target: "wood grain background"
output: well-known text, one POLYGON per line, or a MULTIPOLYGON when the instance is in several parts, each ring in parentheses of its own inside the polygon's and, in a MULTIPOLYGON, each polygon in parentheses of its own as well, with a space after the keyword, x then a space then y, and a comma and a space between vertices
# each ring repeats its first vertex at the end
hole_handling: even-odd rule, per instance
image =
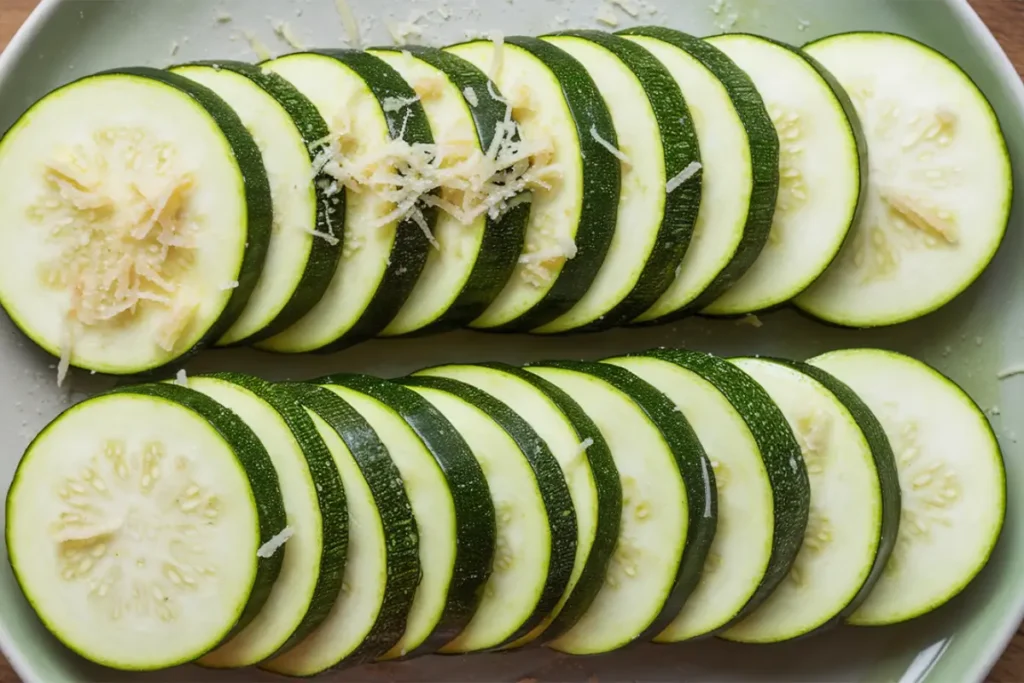
MULTIPOLYGON (((972 4, 992 30, 1017 67, 1018 72, 1024 76, 1024 0, 971 0, 972 4)), ((989 676, 988 683, 1024 683, 1024 628, 1016 636, 999 662, 989 676)), ((39 0, 0 0, 0 51, 4 47, 36 5, 39 0)), ((0 683, 20 683, 19 679, 0 654, 0 683)))

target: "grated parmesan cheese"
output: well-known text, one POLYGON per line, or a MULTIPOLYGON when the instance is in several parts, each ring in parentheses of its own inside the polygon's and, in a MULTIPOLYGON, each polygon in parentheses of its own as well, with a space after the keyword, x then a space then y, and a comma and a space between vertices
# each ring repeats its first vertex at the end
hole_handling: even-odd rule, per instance
POLYGON ((702 168, 702 163, 694 161, 690 163, 677 175, 668 181, 666 188, 667 193, 671 194, 696 175, 702 168))
POLYGON ((1024 375, 1024 365, 1017 365, 1015 366, 1011 366, 1001 371, 997 375, 997 379, 1004 380, 1020 375, 1024 375))
POLYGON ((175 382, 178 386, 189 387, 187 374, 185 369, 180 369, 177 373, 175 382))
POLYGON ((243 34, 249 44, 250 47, 259 61, 265 61, 270 59, 274 56, 267 47, 255 34, 250 31, 245 31, 243 34))
POLYGON ((347 0, 335 0, 335 6, 340 18, 344 29, 352 46, 356 48, 360 48, 362 43, 359 26, 358 22, 347 0))
POLYGON ((589 437, 579 444, 579 453, 586 453, 587 450, 595 444, 594 439, 589 437))
POLYGON ((763 321, 757 316, 753 314, 748 314, 736 322, 737 325, 747 325, 755 328, 759 328, 763 327, 763 321))
POLYGON ((305 50, 304 44, 295 34, 289 22, 285 21, 273 21, 273 29, 276 35, 296 50, 305 50))
POLYGON ((233 281, 223 285, 219 287, 220 291, 228 291, 239 288, 240 284, 238 281, 233 281))
POLYGON ((70 368, 71 356, 73 352, 74 340, 73 330, 71 321, 65 321, 60 348, 60 358, 57 367, 57 383, 58 387, 62 386, 68 375, 70 368))
POLYGON ((639 7, 630 0, 607 0, 611 5, 619 9, 633 18, 637 18, 640 13, 639 7))
POLYGON ((467 86, 463 91, 463 95, 466 101, 470 106, 476 108, 479 104, 479 100, 475 91, 471 86, 467 86))
MULTIPOLYGON (((468 226, 485 214, 495 220, 523 201, 519 196, 530 190, 550 189, 553 178, 561 174, 552 162, 553 142, 526 142, 520 138, 518 125, 511 120, 511 106, 506 104, 506 118, 497 125, 494 136, 485 154, 472 142, 440 144, 409 144, 400 136, 380 148, 353 156, 343 152, 347 148, 357 148, 350 132, 332 139, 318 141, 311 148, 314 153, 313 174, 327 176, 340 186, 354 192, 370 191, 394 207, 371 226, 380 229, 396 221, 414 220, 434 246, 438 246, 423 215, 422 207, 436 207, 468 226)), ((342 124, 342 131, 351 129, 342 124)))
POLYGON ((190 266, 198 229, 188 213, 194 182, 192 173, 182 170, 174 148, 139 129, 117 129, 98 130, 89 142, 59 151, 43 168, 44 191, 29 211, 29 217, 49 232, 49 240, 56 248, 52 259, 39 265, 39 277, 47 287, 68 293, 67 327, 61 349, 64 374, 70 362, 73 327, 121 323, 144 307, 162 306, 170 313, 157 330, 159 346, 171 352, 194 318, 199 299, 176 283, 190 266))
POLYGON ((215 22, 222 24, 231 22, 233 19, 232 15, 226 11, 222 9, 218 9, 215 13, 215 22))
POLYGON ((290 526, 286 526, 282 531, 270 539, 257 550, 257 557, 263 559, 268 559, 274 556, 295 534, 295 530, 290 526))
POLYGON ((611 4, 606 3, 599 8, 596 15, 597 22, 613 28, 618 26, 620 22, 611 4))
POLYGON ((498 80, 504 65, 504 36, 502 32, 498 31, 492 31, 487 37, 493 42, 493 50, 492 61, 488 71, 488 75, 492 81, 498 80))
POLYGON ((421 100, 419 96, 409 98, 393 97, 387 97, 382 100, 382 108, 384 112, 389 113, 397 112, 421 100))
POLYGON ((610 142, 601 137, 595 125, 590 128, 590 135, 596 142, 609 151, 615 157, 628 166, 632 166, 632 162, 630 161, 629 157, 616 147, 610 142))

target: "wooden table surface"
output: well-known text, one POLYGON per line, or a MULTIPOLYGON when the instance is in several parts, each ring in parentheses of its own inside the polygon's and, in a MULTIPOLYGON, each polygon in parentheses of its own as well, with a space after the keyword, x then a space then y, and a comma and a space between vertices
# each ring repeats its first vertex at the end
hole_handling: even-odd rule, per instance
MULTIPOLYGON (((992 30, 1020 72, 1024 76, 1024 0, 970 0, 973 5, 992 30)), ((989 683, 1024 683, 1024 628, 1018 633, 988 679, 989 683)), ((0 0, 0 51, 38 2, 38 0, 0 0)), ((0 683, 19 683, 19 679, 0 653, 0 683)))

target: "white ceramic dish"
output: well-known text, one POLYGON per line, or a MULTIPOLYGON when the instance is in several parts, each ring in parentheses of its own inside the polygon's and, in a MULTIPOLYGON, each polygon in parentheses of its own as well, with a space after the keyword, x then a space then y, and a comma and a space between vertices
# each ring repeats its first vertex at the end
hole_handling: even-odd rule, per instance
MULTIPOLYGON (((1024 614, 1024 511, 1017 493, 1024 484, 1024 445, 1013 431, 1024 419, 1024 377, 999 382, 998 371, 1024 360, 1024 206, 1017 204, 1003 251, 981 281, 953 304, 925 320, 888 330, 853 332, 826 328, 787 311, 767 317, 763 328, 697 320, 673 326, 567 339, 527 339, 459 333, 425 340, 374 342, 330 358, 285 359, 238 352, 208 353, 189 365, 190 373, 214 369, 245 369, 273 379, 300 378, 351 369, 391 376, 437 362, 480 360, 524 361, 542 358, 596 357, 660 345, 684 345, 720 353, 775 353, 800 358, 833 348, 870 345, 898 349, 933 363, 963 385, 991 413, 1006 454, 1010 495, 1005 532, 988 568, 964 594, 936 613, 906 625, 875 630, 842 628, 810 640, 769 647, 739 646, 713 641, 681 646, 641 646, 595 659, 572 659, 544 651, 456 658, 430 657, 407 663, 366 667, 336 674, 338 681, 558 681, 683 681, 980 681, 999 656, 1024 614)), ((6 129, 34 100, 60 84, 103 68, 127 65, 161 66, 199 58, 254 58, 248 31, 277 54, 291 49, 275 35, 271 21, 285 21, 310 46, 339 46, 347 37, 332 0, 45 0, 0 59, 0 130, 6 129)), ((1024 87, 1004 54, 965 0, 799 0, 649 0, 657 12, 632 18, 620 12, 623 27, 636 23, 660 24, 703 35, 730 30, 751 31, 798 44, 835 32, 864 29, 902 32, 936 47, 961 64, 991 99, 1007 134, 1012 155, 1018 161, 1017 186, 1024 189, 1024 87)), ((441 44, 464 38, 468 30, 539 34, 562 27, 561 16, 573 27, 596 26, 597 0, 351 0, 367 44, 391 43, 385 23, 397 24, 443 4, 452 14, 446 22, 434 11, 421 23, 425 42, 441 44)), ((5 320, 0 321, 0 420, 0 486, 5 492, 26 442, 62 408, 110 383, 79 373, 65 389, 57 389, 55 361, 41 354, 5 320)), ((71 681, 255 681, 276 679, 253 671, 226 674, 188 668, 144 676, 119 675, 90 665, 65 651, 41 626, 22 597, 0 547, 0 645, 26 683, 63 683, 71 681)))

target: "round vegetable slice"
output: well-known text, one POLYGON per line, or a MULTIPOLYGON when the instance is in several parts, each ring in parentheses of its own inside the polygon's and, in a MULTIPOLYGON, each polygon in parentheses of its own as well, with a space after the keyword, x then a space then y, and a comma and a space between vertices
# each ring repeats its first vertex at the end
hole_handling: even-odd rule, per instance
POLYGON ((898 353, 872 349, 853 349, 826 354, 808 362, 844 382, 863 400, 881 422, 894 452, 901 490, 900 530, 890 559, 868 598, 847 620, 856 625, 882 625, 906 621, 936 609, 958 594, 986 565, 1004 524, 1006 501, 1005 469, 999 444, 983 412, 958 385, 924 363, 898 353))
POLYGON ((657 59, 637 44, 599 31, 569 31, 547 36, 542 39, 569 53, 587 69, 611 114, 618 142, 616 152, 621 158, 621 183, 615 232, 608 254, 588 292, 566 313, 533 332, 543 334, 606 329, 628 323, 648 309, 669 288, 689 246, 701 200, 701 159, 693 120, 678 84, 657 59))
POLYGON ((420 577, 416 525, 401 477, 383 442, 367 421, 336 393, 325 388, 309 384, 286 384, 282 387, 291 392, 306 409, 335 459, 345 490, 348 507, 349 537, 345 567, 341 588, 327 617, 316 630, 289 650, 261 665, 266 671, 293 676, 309 676, 343 665, 355 665, 372 661, 389 651, 402 637, 420 577))
POLYGON ((602 436, 594 424, 568 395, 531 373, 504 365, 451 365, 421 371, 420 376, 445 377, 469 384, 501 401, 531 425, 557 460, 566 481, 576 515, 577 525, 576 555, 569 581, 558 603, 548 616, 529 633, 512 644, 511 648, 523 646, 542 636, 549 641, 568 629, 581 617, 604 581, 604 569, 614 549, 621 512, 621 486, 615 466, 602 436), (575 597, 569 613, 558 619, 571 597, 575 597), (556 629, 549 629, 557 621, 556 629))
POLYGON ((1006 233, 1014 189, 1010 157, 996 114, 981 91, 954 61, 906 36, 870 32, 836 35, 808 45, 804 50, 827 67, 847 90, 864 125, 872 155, 872 175, 865 209, 839 259, 812 288, 796 299, 796 305, 806 313, 833 324, 862 328, 891 325, 915 319, 942 307, 970 286, 991 262, 1006 233))
POLYGON ((347 508, 341 479, 331 454, 305 410, 288 393, 261 379, 247 375, 226 373, 222 374, 187 378, 188 387, 208 396, 238 415, 254 432, 266 449, 278 475, 287 517, 285 530, 262 552, 283 554, 282 569, 267 601, 256 618, 233 638, 202 658, 199 663, 210 668, 237 668, 257 664, 296 644, 312 632, 327 616, 341 587, 348 537, 347 508))
POLYGON ((11 180, 0 187, 0 252, 6 255, 0 266, 0 302, 18 327, 44 350, 61 358, 61 380, 68 366, 117 375, 133 375, 159 369, 220 338, 241 314, 259 278, 269 242, 272 213, 270 189, 258 147, 234 111, 212 91, 181 76, 153 69, 137 68, 97 74, 64 86, 41 99, 0 139, 0 170, 11 180))
POLYGON ((577 542, 576 517, 568 487, 557 462, 547 446, 528 423, 499 400, 467 384, 446 378, 418 375, 400 380, 442 411, 469 444, 487 479, 495 509, 497 534, 492 573, 483 590, 483 598, 466 629, 440 651, 447 654, 492 650, 507 646, 530 632, 555 608, 564 591, 572 572, 577 542))
POLYGON ((864 598, 887 560, 899 522, 899 490, 891 448, 877 420, 853 393, 815 368, 805 373, 805 365, 767 359, 739 359, 732 362, 762 384, 782 410, 799 441, 811 488, 810 514, 802 546, 787 577, 758 609, 722 634, 725 639, 741 642, 776 642, 797 638, 844 620, 864 598), (850 405, 832 390, 841 391, 850 405))
POLYGON ((867 152, 857 115, 844 90, 823 67, 799 49, 765 38, 744 34, 727 34, 706 39, 747 72, 764 100, 780 138, 780 182, 772 228, 767 245, 743 277, 701 312, 712 316, 736 316, 766 310, 785 304, 812 285, 837 257, 861 211, 868 175, 867 152))
POLYGON ((381 436, 402 476, 416 521, 422 575, 403 636, 382 659, 392 659, 434 652, 452 640, 465 628, 476 609, 479 591, 490 572, 495 538, 495 520, 486 480, 468 446, 451 424, 425 400, 406 387, 366 376, 334 376, 317 381, 340 395, 362 415, 381 436))
POLYGON ((320 141, 310 173, 326 173, 333 180, 326 190, 327 194, 346 193, 344 220, 338 220, 340 212, 329 211, 328 232, 318 237, 332 244, 340 240, 343 255, 332 280, 320 301, 301 319, 281 333, 256 345, 260 349, 278 353, 333 352, 376 336, 393 320, 414 288, 427 258, 437 213, 429 207, 419 210, 419 195, 408 196, 400 180, 416 146, 433 144, 429 121, 411 86, 390 66, 373 55, 358 50, 334 50, 321 53, 295 53, 267 62, 260 67, 284 77, 310 99, 331 127, 330 137, 320 141), (395 102, 407 103, 397 109, 395 102))
POLYGON ((679 84, 691 110, 700 148, 715 153, 702 155, 702 196, 693 238, 672 285, 654 305, 635 319, 637 323, 664 323, 684 317, 715 301, 752 266, 768 240, 779 186, 779 139, 765 105, 749 76, 721 51, 699 38, 663 27, 640 27, 626 30, 618 34, 641 45, 661 61, 679 84))
POLYGON ((660 350, 606 361, 626 368, 665 394, 691 423, 710 459, 715 476, 718 505, 717 529, 699 582, 679 614, 654 640, 661 643, 680 642, 719 632, 755 609, 771 595, 792 565, 802 542, 807 521, 810 489, 797 442, 783 414, 760 385, 729 362, 698 351, 660 350))
POLYGON ((620 189, 620 161, 597 140, 617 144, 613 122, 598 89, 584 67, 564 51, 537 38, 516 37, 494 42, 479 40, 444 48, 487 72, 507 102, 509 121, 515 113, 516 129, 531 152, 534 177, 531 211, 525 235, 525 247, 515 271, 496 300, 471 326, 490 331, 528 332, 568 312, 589 291, 608 252, 614 233, 620 189))
POLYGON ((548 645, 568 654, 594 654, 611 651, 635 641, 654 637, 674 619, 699 579, 716 528, 716 499, 710 462, 685 419, 660 392, 628 371, 612 365, 597 363, 550 363, 526 368, 569 394, 595 422, 607 442, 620 475, 623 496, 618 541, 602 587, 583 617, 565 634, 548 645))
POLYGON ((252 431, 236 415, 202 394, 174 385, 149 385, 120 390, 85 401, 64 412, 33 441, 22 459, 7 498, 6 540, 14 575, 45 626, 68 647, 89 660, 116 669, 138 671, 159 669, 193 661, 245 627, 264 605, 281 568, 283 553, 263 557, 259 550, 286 526, 285 513, 277 477, 268 454, 252 431))
POLYGON ((449 188, 441 190, 442 209, 433 233, 438 246, 429 252, 424 270, 404 306, 380 336, 388 337, 440 332, 465 326, 483 314, 509 281, 518 263, 530 210, 529 202, 511 203, 531 196, 520 193, 489 209, 487 192, 470 198, 464 189, 483 179, 476 176, 495 170, 494 180, 505 179, 497 165, 498 149, 493 146, 503 141, 507 103, 482 71, 458 56, 431 47, 407 45, 400 48, 377 48, 370 52, 396 69, 415 89, 430 122, 441 162, 460 168, 449 188))
POLYGON ((327 233, 328 213, 343 215, 345 194, 327 195, 330 178, 321 172, 317 177, 310 173, 317 143, 329 135, 329 128, 312 103, 293 86, 275 73, 240 62, 220 61, 195 63, 174 67, 172 71, 213 90, 237 112, 259 146, 269 180, 273 206, 273 227, 266 264, 251 297, 239 318, 218 342, 219 346, 242 345, 270 337, 282 331, 306 314, 322 297, 333 276, 341 253, 340 244, 317 238, 316 233, 327 233))

